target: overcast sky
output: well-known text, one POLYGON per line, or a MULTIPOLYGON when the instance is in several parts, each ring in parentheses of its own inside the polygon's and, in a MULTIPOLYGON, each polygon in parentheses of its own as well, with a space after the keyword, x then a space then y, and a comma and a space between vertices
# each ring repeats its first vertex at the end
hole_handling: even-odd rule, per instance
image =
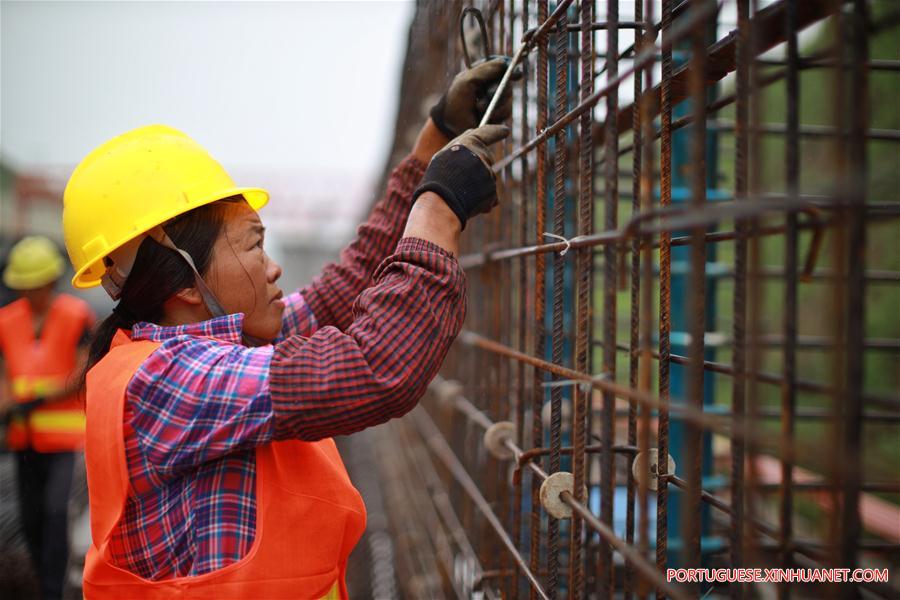
POLYGON ((330 2, 78 2, 1 1, 2 61, 0 95, 0 154, 15 167, 72 167, 94 146, 117 134, 140 125, 162 122, 184 130, 203 144, 228 168, 348 172, 367 178, 378 175, 391 142, 400 71, 413 4, 408 1, 330 2))

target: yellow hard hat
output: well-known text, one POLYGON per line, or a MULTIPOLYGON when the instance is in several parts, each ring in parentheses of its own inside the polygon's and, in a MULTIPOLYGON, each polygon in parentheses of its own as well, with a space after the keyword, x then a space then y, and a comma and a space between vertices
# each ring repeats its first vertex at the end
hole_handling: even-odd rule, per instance
POLYGON ((71 283, 80 289, 99 285, 106 270, 103 260, 112 252, 172 218, 204 205, 232 196, 242 195, 253 209, 257 210, 267 203, 269 196, 264 189, 238 187, 218 162, 201 146, 181 131, 162 125, 152 125, 133 130, 111 139, 88 154, 74 170, 64 192, 63 226, 66 248, 76 273, 71 283))
POLYGON ((28 290, 42 287, 53 282, 61 276, 65 267, 64 260, 56 245, 46 237, 40 236, 27 236, 13 246, 10 252, 8 263, 3 273, 3 282, 8 288, 16 290, 28 290))

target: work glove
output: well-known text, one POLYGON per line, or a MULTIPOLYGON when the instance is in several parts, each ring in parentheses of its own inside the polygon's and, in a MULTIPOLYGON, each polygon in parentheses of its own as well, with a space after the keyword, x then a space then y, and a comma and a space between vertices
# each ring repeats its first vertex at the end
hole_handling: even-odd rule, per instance
POLYGON ((471 129, 450 141, 447 145, 435 154, 427 168, 421 184, 414 192, 414 200, 425 192, 430 191, 439 195, 459 219, 463 230, 469 218, 478 214, 488 212, 497 204, 496 182, 492 168, 493 160, 488 147, 508 136, 510 131, 508 127, 501 125, 487 125, 475 129, 471 129))
MULTIPOLYGON (((478 126, 510 62, 509 57, 495 57, 476 64, 456 75, 447 91, 430 111, 430 115, 437 128, 451 139, 467 130, 478 126)), ((511 86, 507 85, 490 119, 490 123, 500 123, 510 117, 512 106, 511 86)), ((511 76, 512 81, 522 78, 521 69, 516 69, 511 76)))

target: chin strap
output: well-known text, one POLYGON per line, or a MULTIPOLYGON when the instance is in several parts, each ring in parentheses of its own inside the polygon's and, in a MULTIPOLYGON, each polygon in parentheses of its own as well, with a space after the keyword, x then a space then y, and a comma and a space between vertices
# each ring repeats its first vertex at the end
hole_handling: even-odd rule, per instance
POLYGON ((181 248, 177 247, 161 226, 158 226, 148 232, 149 237, 159 244, 176 252, 182 257, 189 266, 193 272, 196 286, 207 308, 213 317, 221 317, 227 314, 221 306, 214 294, 209 288, 200 274, 191 256, 181 248))

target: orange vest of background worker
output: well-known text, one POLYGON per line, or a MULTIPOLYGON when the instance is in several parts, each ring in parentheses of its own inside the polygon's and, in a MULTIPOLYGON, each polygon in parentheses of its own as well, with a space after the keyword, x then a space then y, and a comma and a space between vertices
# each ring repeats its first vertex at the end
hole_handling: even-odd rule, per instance
POLYGON ((24 405, 38 403, 27 415, 13 414, 7 430, 7 445, 12 450, 23 450, 30 447, 39 452, 77 451, 83 448, 85 423, 84 408, 78 393, 64 394, 76 369, 76 352, 92 320, 90 308, 84 301, 66 294, 58 294, 52 300, 47 312, 40 336, 35 335, 32 306, 29 300, 22 298, 0 309, 0 345, 4 359, 8 390, 15 402, 24 405))
POLYGON ((246 557, 226 567, 198 576, 149 581, 115 565, 109 556, 108 543, 125 507, 129 483, 123 434, 123 412, 127 384, 141 364, 161 344, 147 341, 133 342, 121 331, 114 339, 110 352, 89 372, 87 380, 88 398, 87 466, 93 543, 86 557, 83 588, 86 598, 162 598, 328 598, 347 597, 344 578, 347 558, 365 528, 365 509, 362 499, 350 481, 332 439, 311 443, 296 441, 275 442, 256 449, 258 516, 254 544, 246 557), (285 527, 302 522, 302 527, 285 527))
POLYGON ((92 312, 85 302, 73 296, 55 293, 54 287, 64 270, 65 263, 55 244, 45 237, 28 236, 12 247, 3 276, 4 284, 19 295, 19 299, 0 309, 0 353, 4 383, 0 392, 0 416, 7 418, 7 444, 15 453, 20 522, 40 585, 42 598, 62 598, 68 557, 68 503, 76 455, 84 446, 85 417, 82 398, 77 391, 83 362, 81 354, 94 320, 92 312))

